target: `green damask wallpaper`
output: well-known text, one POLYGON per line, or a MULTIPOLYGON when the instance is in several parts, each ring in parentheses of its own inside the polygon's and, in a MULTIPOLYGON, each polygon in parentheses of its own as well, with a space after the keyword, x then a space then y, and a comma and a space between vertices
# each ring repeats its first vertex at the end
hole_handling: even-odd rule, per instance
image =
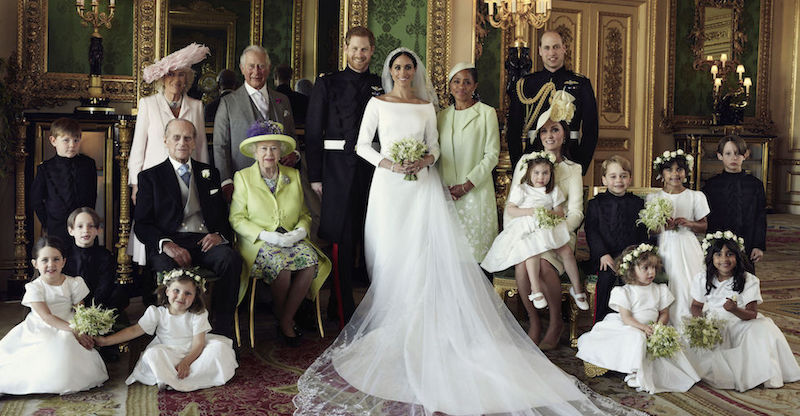
MULTIPOLYGON (((88 50, 92 28, 81 26, 81 20, 77 13, 74 1, 49 1, 47 13, 47 71, 58 73, 89 73, 88 50)), ((133 27, 133 0, 117 0, 116 7, 111 29, 101 28, 100 33, 103 37, 104 56, 102 70, 103 74, 114 75, 132 75, 133 27)))
POLYGON ((427 0, 369 0, 368 7, 368 27, 374 34, 376 38, 376 47, 370 67, 370 71, 380 75, 387 55, 397 47, 404 46, 416 52, 419 57, 427 64, 426 57, 427 0))
MULTIPOLYGON (((694 0, 677 0, 676 28, 675 83, 673 105, 675 115, 682 116, 710 116, 712 112, 711 76, 709 72, 693 69, 694 56, 692 51, 689 36, 694 24, 694 0)), ((744 2, 744 7, 741 25, 746 37, 741 62, 746 68, 746 76, 752 77, 753 83, 751 90, 750 104, 745 111, 745 116, 755 116, 755 108, 757 84, 757 66, 758 52, 760 0, 749 0, 744 2)), ((726 82, 733 86, 739 77, 734 71, 730 71, 726 82)))
POLYGON ((292 21, 293 9, 293 0, 264 0, 263 17, 263 45, 268 51, 271 60, 273 71, 279 64, 286 64, 291 66, 292 21))
POLYGON ((492 27, 487 24, 489 31, 484 41, 482 54, 475 64, 478 71, 479 82, 477 90, 482 102, 497 108, 500 106, 499 100, 500 94, 500 81, 501 73, 504 69, 501 59, 501 49, 502 30, 497 29, 492 27))

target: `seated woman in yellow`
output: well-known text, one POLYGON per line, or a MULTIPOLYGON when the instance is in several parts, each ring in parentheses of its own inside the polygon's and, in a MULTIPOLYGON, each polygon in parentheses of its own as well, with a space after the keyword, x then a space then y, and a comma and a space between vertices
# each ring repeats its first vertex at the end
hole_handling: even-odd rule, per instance
POLYGON ((248 267, 243 269, 243 281, 248 281, 250 276, 263 279, 270 285, 281 338, 291 346, 297 346, 299 339, 294 327, 294 315, 306 294, 314 300, 331 269, 330 261, 308 238, 311 222, 309 211, 304 203, 303 190, 298 170, 278 164, 280 158, 296 149, 294 139, 284 134, 282 124, 269 120, 254 123, 248 131, 248 139, 241 142, 239 149, 242 154, 256 159, 256 163, 234 174, 234 190, 229 219, 237 235, 237 247, 248 267))

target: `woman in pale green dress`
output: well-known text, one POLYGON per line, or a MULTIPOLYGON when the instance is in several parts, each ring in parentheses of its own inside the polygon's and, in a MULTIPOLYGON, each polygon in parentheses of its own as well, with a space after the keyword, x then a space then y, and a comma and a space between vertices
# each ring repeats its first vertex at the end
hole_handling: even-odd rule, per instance
POLYGON ((477 85, 477 71, 472 64, 460 63, 455 65, 449 74, 449 88, 453 104, 438 113, 438 126, 441 155, 437 165, 444 184, 447 186, 454 201, 460 222, 470 245, 476 262, 482 261, 498 232, 498 227, 495 191, 492 171, 498 163, 499 147, 499 130, 496 112, 494 108, 477 100, 474 95, 477 85))

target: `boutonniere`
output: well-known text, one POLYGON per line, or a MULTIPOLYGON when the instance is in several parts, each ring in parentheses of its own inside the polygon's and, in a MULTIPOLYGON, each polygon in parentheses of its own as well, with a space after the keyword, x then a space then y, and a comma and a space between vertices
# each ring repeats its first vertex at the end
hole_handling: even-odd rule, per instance
POLYGON ((279 104, 283 101, 279 98, 275 98, 276 105, 277 104, 279 104))
POLYGON ((282 182, 285 184, 289 184, 290 182, 290 178, 288 176, 284 175, 282 175, 282 182))
POLYGON ((201 175, 203 177, 201 178, 208 179, 211 177, 211 173, 209 169, 204 169, 201 171, 201 175))
POLYGON ((289 115, 289 110, 287 109, 285 109, 283 113, 284 118, 285 117, 288 117, 289 115))

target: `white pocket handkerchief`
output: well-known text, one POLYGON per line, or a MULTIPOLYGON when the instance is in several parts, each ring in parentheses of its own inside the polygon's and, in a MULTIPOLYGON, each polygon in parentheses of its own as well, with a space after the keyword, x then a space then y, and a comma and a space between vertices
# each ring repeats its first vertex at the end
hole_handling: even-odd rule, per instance
POLYGON ((218 188, 216 189, 211 189, 209 193, 211 195, 213 195, 217 193, 218 191, 219 193, 219 189, 218 188))

